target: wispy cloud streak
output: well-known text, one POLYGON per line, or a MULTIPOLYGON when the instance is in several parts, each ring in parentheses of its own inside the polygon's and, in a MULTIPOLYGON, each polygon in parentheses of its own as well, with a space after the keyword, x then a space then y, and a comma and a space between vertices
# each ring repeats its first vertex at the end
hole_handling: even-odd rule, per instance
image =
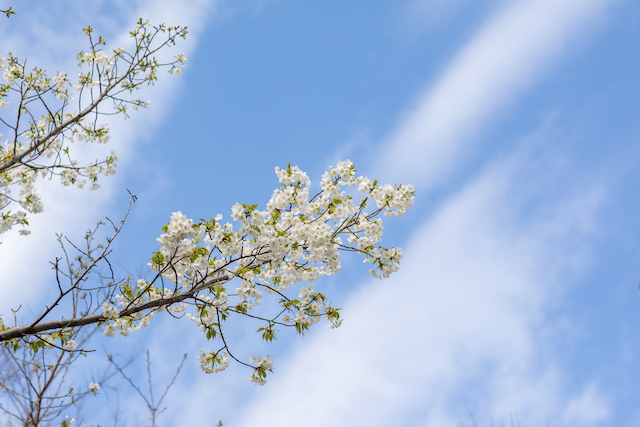
MULTIPOLYGON (((342 330, 318 334, 279 368, 268 386, 272 390, 249 402, 246 414, 240 418, 240 425, 294 425, 304 419, 304 425, 410 425, 420 422, 430 426, 454 425, 469 408, 481 408, 485 398, 503 415, 516 410, 530 424, 543 424, 549 416, 569 425, 595 425, 610 416, 608 406, 595 385, 574 393, 564 390, 564 378, 553 359, 541 363, 541 350, 548 342, 540 331, 545 330, 544 307, 573 266, 580 265, 588 254, 568 250, 567 244, 586 235, 602 201, 598 188, 584 188, 567 198, 547 199, 523 218, 524 204, 538 197, 531 187, 531 152, 514 147, 515 154, 509 159, 490 159, 484 173, 468 182, 460 192, 450 195, 433 217, 424 218, 411 232, 401 272, 386 283, 366 283, 344 307, 348 318, 342 330)), ((507 2, 470 40, 435 84, 423 93, 384 143, 375 172, 382 181, 412 182, 424 191, 443 183, 473 147, 473 139, 547 72, 551 65, 592 35, 610 1, 540 0, 507 2)), ((544 169, 547 174, 558 177, 557 171, 544 169)))
POLYGON ((587 2, 579 0, 523 0, 505 2, 505 6, 482 27, 454 59, 438 81, 417 98, 415 106, 409 110, 385 143, 377 164, 378 176, 390 175, 392 179, 416 182, 423 190, 443 183, 456 166, 476 148, 472 142, 478 131, 492 123, 499 121, 499 116, 526 90, 539 80, 554 62, 566 55, 571 55, 585 36, 590 35, 611 0, 595 0, 587 2))
POLYGON ((521 153, 510 159, 495 161, 488 170, 441 206, 435 215, 412 232, 413 240, 404 248, 407 255, 400 273, 384 282, 368 282, 345 306, 346 323, 339 331, 323 331, 289 360, 280 360, 268 386, 271 390, 250 404, 251 410, 239 425, 292 425, 304 414, 314 414, 304 419, 307 426, 340 425, 410 425, 420 420, 430 426, 454 425, 458 417, 488 401, 496 417, 503 417, 516 410, 528 423, 541 424, 550 416, 589 425, 607 418, 608 411, 596 389, 592 387, 588 393, 562 394, 563 378, 553 360, 541 359, 541 350, 551 342, 544 335, 543 315, 545 306, 567 277, 567 265, 578 265, 588 254, 577 250, 571 244, 590 230, 590 218, 597 214, 602 198, 598 188, 585 188, 583 193, 558 203, 539 203, 537 209, 521 219, 536 191, 526 184, 536 172, 530 168, 528 155, 521 153), (577 411, 587 400, 594 405, 591 418, 577 411), (282 411, 283 406, 296 410, 282 411), (521 203, 514 202, 516 193, 521 203), (319 401, 323 409, 316 410, 319 401), (574 221, 581 216, 584 222, 574 221))

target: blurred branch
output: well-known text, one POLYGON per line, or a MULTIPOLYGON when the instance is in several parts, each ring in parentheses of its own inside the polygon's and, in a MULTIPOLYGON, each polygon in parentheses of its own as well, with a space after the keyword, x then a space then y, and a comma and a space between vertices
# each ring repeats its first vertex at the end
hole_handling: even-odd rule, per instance
POLYGON ((156 403, 153 392, 150 353, 148 349, 146 352, 147 376, 149 387, 149 392, 148 396, 138 387, 131 376, 127 375, 124 371, 124 367, 119 366, 113 359, 113 355, 110 354, 107 356, 109 361, 127 382, 135 389, 138 394, 145 402, 149 411, 151 423, 152 427, 156 427, 156 421, 158 416, 167 409, 167 407, 160 409, 161 405, 169 390, 174 384, 182 368, 187 357, 187 354, 185 353, 172 379, 165 389, 160 399, 156 403))

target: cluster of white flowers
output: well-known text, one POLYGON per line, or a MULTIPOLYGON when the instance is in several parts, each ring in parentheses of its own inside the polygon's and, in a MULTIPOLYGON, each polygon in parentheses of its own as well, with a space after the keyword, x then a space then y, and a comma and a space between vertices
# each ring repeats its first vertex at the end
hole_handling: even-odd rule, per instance
POLYGON ((62 100, 67 99, 69 94, 67 88, 67 87, 71 86, 66 73, 57 72, 55 76, 51 78, 51 84, 53 85, 52 89, 54 94, 57 99, 62 100))
POLYGON ((266 382, 266 371, 272 372, 273 364, 270 354, 265 357, 255 357, 253 354, 249 360, 257 366, 254 369, 254 373, 248 379, 253 382, 257 385, 264 385, 266 382))
MULTIPOLYGON (((43 207, 35 187, 35 182, 39 175, 46 177, 57 170, 63 185, 76 184, 80 189, 88 185, 92 189, 99 188, 98 175, 110 175, 115 173, 117 165, 117 155, 113 151, 104 161, 90 164, 86 167, 79 167, 73 159, 66 166, 59 163, 63 147, 63 135, 58 135, 50 138, 46 144, 39 145, 41 138, 46 137, 54 126, 59 126, 62 120, 59 115, 46 115, 31 124, 29 128, 19 133, 18 138, 14 141, 5 140, 0 146, 0 210, 7 208, 15 201, 25 210, 0 212, 0 233, 7 231, 16 225, 22 225, 21 234, 29 234, 27 217, 27 213, 36 214, 43 211, 43 207), (54 159, 53 164, 32 166, 29 161, 36 158, 33 154, 35 146, 38 158, 54 159), (1 168, 16 159, 25 155, 29 157, 8 168, 1 168), (19 186, 19 198, 11 197, 11 187, 15 185, 19 186)), ((34 90, 45 92, 49 90, 66 105, 68 101, 68 88, 70 84, 65 73, 58 73, 50 79, 39 69, 30 75, 25 75, 22 66, 13 59, 7 67, 6 58, 0 57, 0 72, 4 69, 3 78, 8 83, 0 92, 0 109, 10 104, 4 99, 8 94, 8 89, 18 90, 23 81, 34 90)), ((85 128, 80 119, 68 129, 68 140, 72 142, 75 135, 80 140, 106 143, 109 139, 109 127, 103 124, 90 128, 85 128)), ((73 118, 73 114, 66 114, 66 119, 73 118)), ((0 140, 4 137, 0 133, 0 140)))
POLYGON ((94 393, 100 389, 100 385, 99 383, 95 383, 91 382, 89 385, 89 392, 94 392, 94 393))
POLYGON ((384 278, 394 271, 402 253, 399 249, 385 250, 374 246, 381 240, 383 228, 381 219, 374 220, 364 210, 368 197, 372 198, 385 215, 402 215, 413 202, 413 186, 405 185, 380 187, 363 177, 355 178, 352 163, 344 161, 323 176, 321 193, 309 200, 309 178, 296 167, 275 170, 284 188, 275 190, 265 212, 253 206, 237 204, 232 207, 232 219, 241 223, 237 232, 231 223, 221 224, 221 214, 207 224, 195 224, 180 212, 175 212, 158 240, 161 248, 150 265, 154 269, 161 272, 164 277, 180 284, 185 290, 214 271, 224 270, 235 260, 238 265, 231 271, 245 280, 236 290, 242 299, 259 301, 263 294, 255 286, 271 282, 275 285, 266 291, 286 291, 290 284, 302 281, 312 282, 321 276, 335 274, 341 269, 339 249, 344 246, 339 234, 346 234, 349 246, 367 255, 367 261, 373 263, 384 278), (367 196, 358 204, 340 188, 345 185, 353 186, 365 181, 369 183, 359 189, 367 196), (264 267, 257 271, 252 271, 259 264, 264 267))
POLYGON ((102 311, 105 316, 111 318, 117 318, 119 315, 120 310, 118 309, 113 305, 109 303, 105 302, 102 306, 102 311))
POLYGON ((42 346, 47 349, 57 348, 61 348, 67 351, 72 351, 78 347, 78 343, 74 340, 69 338, 68 332, 62 331, 58 331, 51 334, 39 336, 42 346), (60 343, 56 344, 55 339, 59 339, 60 343))
POLYGON ((48 349, 54 348, 55 343, 54 338, 53 336, 47 335, 42 337, 42 341, 45 343, 44 347, 48 349))
POLYGON ((79 60, 78 66, 87 65, 91 69, 85 73, 79 73, 75 87, 76 91, 81 92, 85 88, 92 88, 101 84, 103 77, 109 74, 109 73, 114 66, 118 55, 118 50, 114 51, 113 56, 108 56, 104 50, 94 51, 95 52, 79 53, 77 56, 79 60), (94 79, 94 65, 102 67, 99 71, 98 75, 98 79, 94 79))
POLYGON ((104 335, 108 337, 112 337, 119 333, 124 336, 130 336, 129 332, 138 330, 144 328, 150 324, 150 319, 154 317, 154 313, 150 313, 140 319, 133 319, 136 320, 141 320, 135 324, 128 318, 122 318, 114 319, 112 323, 108 324, 105 328, 104 335))
MULTIPOLYGON (((99 114, 127 114, 127 106, 136 109, 147 106, 150 102, 137 99, 125 99, 122 94, 132 93, 146 83, 156 81, 158 68, 167 67, 171 73, 181 74, 187 60, 183 54, 168 64, 160 64, 153 55, 161 47, 174 44, 177 38, 186 36, 186 28, 164 26, 152 27, 156 35, 162 33, 163 37, 152 37, 148 22, 139 21, 131 35, 136 41, 135 50, 130 53, 118 48, 110 54, 100 48, 104 41, 91 42, 91 51, 77 54, 79 67, 84 67, 73 84, 66 73, 57 72, 53 77, 48 77, 45 71, 39 68, 28 71, 13 54, 6 58, 0 56, 0 72, 6 84, 0 86, 0 110, 10 106, 12 95, 20 102, 20 111, 8 112, 13 117, 2 117, 4 123, 8 123, 16 129, 14 140, 0 143, 0 234, 17 226, 22 226, 21 234, 29 234, 27 214, 42 213, 43 207, 33 185, 39 174, 44 178, 59 175, 63 186, 74 185, 80 188, 99 189, 98 175, 113 175, 116 171, 118 158, 114 151, 103 160, 81 166, 73 158, 69 146, 74 140, 104 144, 111 138, 107 124, 97 124, 99 114), (97 110, 97 104, 107 100, 113 104, 111 112, 97 110), (79 109, 75 112, 68 112, 72 106, 74 88, 77 93, 79 109), (19 197, 11 194, 11 186, 20 186, 19 197), (14 203, 19 204, 23 210, 11 209, 14 203), (44 163, 38 159, 50 159, 44 163)), ((89 26, 84 32, 90 37, 93 30, 89 26)))
MULTIPOLYGON (((227 310, 229 307, 228 297, 225 291, 220 291, 215 296, 205 295, 200 297, 205 304, 216 308, 216 310, 207 310, 201 311, 195 314, 187 313, 187 317, 200 326, 201 330, 206 333, 210 324, 214 323, 218 314, 218 310, 223 311, 227 310)), ((184 310, 186 310, 186 305, 183 303, 184 310)))
MULTIPOLYGON (((102 306, 102 314, 111 320, 105 328, 104 335, 108 337, 112 337, 119 333, 124 336, 130 336, 130 332, 133 332, 149 326, 151 319, 155 317, 155 312, 144 313, 141 311, 135 313, 130 316, 120 317, 121 310, 112 304, 105 302, 102 306)), ((147 282, 142 279, 138 281, 137 288, 139 296, 144 295, 147 301, 151 301, 171 296, 169 292, 162 293, 153 286, 147 286, 147 282)), ((128 299, 122 295, 117 295, 116 299, 121 307, 128 306, 128 299)))
MULTIPOLYGON (((43 211, 43 205, 34 185, 37 178, 37 174, 35 170, 23 168, 17 168, 4 173, 0 173, 0 209, 7 206, 14 200, 11 196, 11 185, 19 185, 19 196, 16 200, 24 210, 13 212, 0 212, 0 233, 4 232, 10 229, 15 225, 27 225, 27 212, 35 214, 39 213, 43 211)), ((6 141, 4 146, 0 145, 0 162, 12 154, 13 145, 6 141)), ((29 230, 23 229, 20 234, 28 234, 29 230)), ((0 134, 0 140, 4 135, 0 134)))
MULTIPOLYGON (((14 213, 9 212, 4 213, 0 213, 0 233, 7 231, 15 225, 29 225, 26 217, 26 213, 21 211, 14 213)), ((20 234, 25 235, 30 234, 30 230, 24 228, 20 230, 20 234)))
POLYGON ((111 67, 114 63, 115 55, 110 58, 105 52, 101 50, 102 51, 83 53, 85 54, 81 54, 82 61, 86 62, 90 65, 94 63, 94 62, 102 66, 109 64, 111 67))
POLYGON ((68 340, 66 344, 63 347, 64 350, 72 350, 76 348, 77 348, 78 345, 76 341, 72 340, 68 340))
POLYGON ((176 56, 176 60, 177 64, 172 66, 169 70, 170 75, 171 74, 182 75, 183 71, 182 70, 186 65, 187 59, 183 54, 176 56))
POLYGON ((0 56, 0 71, 4 70, 3 74, 3 78, 7 84, 11 84, 17 79, 22 78, 24 74, 24 67, 20 64, 16 62, 13 62, 7 66, 5 62, 5 58, 0 56))
MULTIPOLYGON (((175 298, 187 293, 188 300, 196 309, 186 316, 197 323, 210 340, 221 334, 221 323, 232 313, 246 314, 259 305, 265 294, 278 294, 281 311, 264 329, 263 338, 268 341, 274 338, 273 324, 292 326, 302 335, 310 326, 324 318, 335 328, 342 324, 338 309, 332 308, 323 294, 314 291, 313 282, 322 276, 337 274, 341 268, 340 257, 343 250, 361 253, 372 266, 371 275, 383 278, 397 270, 403 252, 398 248, 387 249, 376 245, 381 241, 383 232, 382 220, 374 218, 379 214, 401 215, 413 204, 414 192, 412 185, 381 186, 365 177, 358 177, 352 163, 345 160, 322 176, 321 191, 311 196, 309 177, 297 167, 275 168, 281 187, 274 191, 264 210, 258 210, 257 205, 235 204, 231 209, 231 217, 239 226, 222 222, 222 214, 206 222, 195 223, 180 212, 174 212, 158 240, 160 247, 149 264, 162 278, 175 284, 173 291, 165 287, 157 289, 154 284, 142 281, 136 287, 124 286, 115 301, 124 308, 154 300, 175 298), (290 285, 305 281, 296 298, 286 297, 290 285), (234 294, 227 294, 226 282, 233 278, 240 279, 234 294), (357 187, 362 195, 359 201, 354 200, 345 187, 357 187), (201 284, 213 279, 211 286, 202 288, 201 284)), ((118 317, 119 312, 109 303, 103 307, 104 316, 108 318, 105 335, 113 336, 117 330, 123 335, 139 327, 134 323, 141 315, 118 317)), ((261 385, 272 359, 257 358, 258 367, 251 379, 261 385)), ((201 365, 206 372, 217 372, 223 364, 211 365, 219 353, 210 353, 201 365)), ((186 309, 182 301, 166 309, 179 313, 186 309)))
POLYGON ((198 357, 199 365, 203 372, 208 374, 220 372, 224 370, 228 367, 229 363, 229 354, 225 351, 217 353, 213 352, 209 353, 205 353, 201 350, 198 357))
POLYGON ((74 142, 74 137, 83 142, 97 142, 102 144, 106 144, 111 138, 109 131, 109 127, 107 124, 101 123, 93 129, 94 130, 80 127, 73 128, 71 137, 69 138, 70 142, 74 142))

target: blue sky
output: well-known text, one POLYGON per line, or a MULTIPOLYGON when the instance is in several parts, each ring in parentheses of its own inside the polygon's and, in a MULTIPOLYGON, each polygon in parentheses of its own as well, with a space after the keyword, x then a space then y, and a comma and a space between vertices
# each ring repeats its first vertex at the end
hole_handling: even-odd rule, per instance
MULTIPOLYGON (((234 202, 265 204, 277 183, 272 168, 292 162, 307 172, 315 183, 328 166, 349 157, 362 174, 392 183, 413 183, 417 188, 416 206, 405 216, 387 221, 384 242, 404 247, 401 271, 386 281, 371 280, 357 258, 345 260, 343 273, 317 284, 344 310, 345 324, 335 331, 320 323, 304 340, 286 333, 267 347, 254 337, 255 325, 243 322, 233 327, 235 349, 244 357, 269 352, 275 359, 275 372, 263 388, 250 384, 247 370, 237 366, 214 376, 199 373, 194 356, 208 345, 192 322, 161 319, 138 337, 101 340, 95 346, 126 354, 134 348, 151 348, 159 384, 169 379, 183 352, 191 353, 185 371, 171 392, 162 425, 209 425, 221 418, 230 425, 286 426, 291 425, 443 426, 473 425, 469 411, 485 426, 487 410, 497 426, 516 413, 522 425, 579 426, 634 426, 638 424, 640 236, 638 182, 640 178, 640 73, 640 5, 630 0, 417 0, 352 2, 284 0, 196 1, 177 9, 172 1, 65 2, 64 7, 29 0, 13 6, 19 14, 0 26, 0 46, 50 70, 74 71, 74 53, 86 47, 80 29, 89 23, 109 40, 120 41, 138 16, 171 24, 190 24, 189 40, 175 49, 190 58, 183 77, 167 76, 145 94, 152 106, 126 121, 112 121, 113 139, 106 148, 119 150, 120 170, 96 192, 62 188, 56 183, 41 183, 46 212, 33 218, 32 236, 7 235, 0 246, 0 313, 29 300, 36 291, 45 298, 52 281, 47 262, 58 254, 53 230, 77 237, 104 215, 117 219, 126 207, 127 188, 140 197, 112 258, 121 270, 140 274, 170 213, 180 210, 191 218, 228 216, 234 202)), ((123 385, 118 397, 109 390, 85 408, 84 421, 105 424, 117 401, 131 426, 147 417, 135 396, 123 385)))

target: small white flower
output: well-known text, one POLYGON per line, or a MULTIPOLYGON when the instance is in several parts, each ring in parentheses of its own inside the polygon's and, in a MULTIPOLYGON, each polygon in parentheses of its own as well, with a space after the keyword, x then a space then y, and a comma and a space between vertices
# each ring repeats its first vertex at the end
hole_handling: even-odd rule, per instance
POLYGON ((342 325, 343 321, 343 320, 341 317, 336 323, 331 326, 331 329, 338 328, 342 325))
POLYGON ((108 60, 108 56, 107 55, 104 51, 100 51, 95 54, 95 62, 96 62, 101 65, 105 65, 106 64, 108 60))
POLYGON ((72 340, 69 340, 63 347, 64 350, 71 350, 75 349, 78 345, 76 341, 72 340))
POLYGON ((116 332, 116 327, 115 329, 114 325, 108 325, 105 329, 104 334, 105 336, 110 337, 114 337, 116 332))
POLYGON ((7 83, 11 83, 16 79, 11 71, 12 70, 7 69, 6 69, 3 74, 3 78, 7 83))
POLYGON ((244 213, 244 208, 240 203, 236 203, 232 208, 232 218, 236 221, 240 222, 241 221, 245 218, 244 213))

